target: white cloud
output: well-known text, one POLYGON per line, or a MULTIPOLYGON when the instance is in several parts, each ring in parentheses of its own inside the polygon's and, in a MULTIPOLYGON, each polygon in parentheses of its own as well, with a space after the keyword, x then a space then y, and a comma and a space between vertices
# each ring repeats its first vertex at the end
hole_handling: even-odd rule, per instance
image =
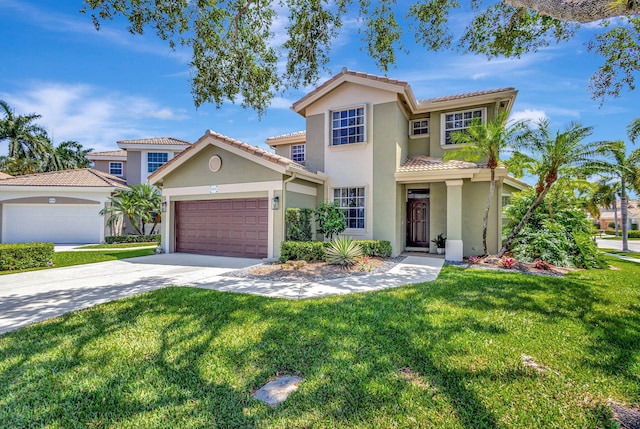
POLYGON ((186 110, 175 110, 165 106, 161 106, 152 100, 141 96, 122 94, 83 84, 65 84, 49 82, 38 82, 17 93, 0 93, 0 97, 16 110, 17 114, 36 113, 43 116, 35 122, 45 128, 55 143, 68 140, 78 141, 84 146, 99 150, 113 149, 116 141, 121 139, 147 137, 153 136, 163 131, 158 129, 158 122, 152 120, 170 121, 177 121, 187 119, 186 110))
POLYGON ((511 113, 510 119, 514 121, 526 121, 537 122, 541 120, 548 119, 547 115, 544 110, 526 109, 525 110, 517 111, 511 113))

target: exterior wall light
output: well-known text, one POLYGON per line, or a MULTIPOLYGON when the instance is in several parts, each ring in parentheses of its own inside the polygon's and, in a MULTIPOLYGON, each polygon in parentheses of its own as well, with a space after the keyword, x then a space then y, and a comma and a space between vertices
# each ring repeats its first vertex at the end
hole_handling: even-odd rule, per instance
POLYGON ((166 212, 167 206, 167 202, 165 201, 164 200, 161 204, 161 212, 166 212))
POLYGON ((271 206, 272 210, 278 210, 279 208, 279 204, 280 200, 279 196, 274 196, 272 200, 272 204, 271 206))

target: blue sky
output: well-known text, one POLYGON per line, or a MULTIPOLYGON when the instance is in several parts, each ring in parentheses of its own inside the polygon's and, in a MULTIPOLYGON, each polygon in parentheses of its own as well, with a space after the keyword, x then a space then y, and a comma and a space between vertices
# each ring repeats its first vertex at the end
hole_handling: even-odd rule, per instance
MULTIPOLYGON (((304 129, 304 119, 290 110, 291 104, 304 95, 305 91, 289 91, 278 96, 260 121, 255 112, 228 103, 218 110, 213 104, 194 108, 189 85, 189 51, 173 51, 153 34, 135 36, 128 33, 122 23, 106 22, 99 33, 94 29, 90 17, 79 13, 82 1, 0 0, 0 97, 16 109, 17 113, 37 113, 43 115, 39 123, 46 128, 56 144, 66 140, 75 140, 95 150, 116 149, 116 140, 161 136, 170 136, 194 141, 211 129, 254 145, 264 146, 265 139, 270 136, 304 129)), ((573 120, 596 127, 591 140, 626 140, 626 125, 640 114, 639 92, 623 92, 619 99, 608 99, 602 107, 590 98, 587 88, 589 78, 601 60, 586 50, 585 43, 596 31, 589 26, 580 30, 572 41, 515 59, 496 59, 489 61, 481 57, 450 52, 432 53, 412 43, 413 30, 406 30, 404 42, 409 54, 399 53, 396 68, 390 70, 387 76, 409 82, 417 98, 421 99, 479 90, 512 86, 520 91, 511 116, 517 119, 547 117, 555 128, 561 128, 573 120)), ((323 74, 323 81, 343 68, 382 75, 363 50, 362 35, 357 32, 358 22, 354 18, 345 28, 334 45, 329 73, 323 74)), ((6 154, 6 143, 0 146, 0 154, 6 154)), ((276 30, 283 27, 284 20, 279 20, 276 30)))

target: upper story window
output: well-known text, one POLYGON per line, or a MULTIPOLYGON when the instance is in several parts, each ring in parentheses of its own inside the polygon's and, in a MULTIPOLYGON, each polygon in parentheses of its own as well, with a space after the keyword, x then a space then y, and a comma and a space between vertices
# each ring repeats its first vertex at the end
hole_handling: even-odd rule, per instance
POLYGON ((298 144, 296 145, 292 145, 291 148, 291 158, 293 161, 303 165, 305 164, 306 156, 305 152, 306 146, 305 144, 298 144))
POLYGON ((347 187, 345 188, 335 188, 333 191, 333 198, 334 202, 338 202, 340 208, 345 214, 347 226, 348 229, 365 229, 365 187, 347 187))
POLYGON ((332 124, 331 125, 331 145, 341 145, 365 142, 365 110, 364 106, 359 106, 345 109, 331 111, 332 124))
POLYGON ((122 176, 123 174, 123 163, 121 162, 110 162, 109 165, 109 174, 118 176, 122 176))
POLYGON ((425 136, 429 135, 429 118, 419 119, 410 121, 410 136, 425 136))
POLYGON ((478 109, 473 109, 446 113, 442 115, 442 143, 446 145, 453 144, 451 140, 451 134, 457 131, 461 131, 469 127, 474 120, 478 119, 484 123, 486 119, 485 116, 485 108, 480 108, 478 109))
POLYGON ((148 173, 151 173, 155 171, 164 164, 168 162, 168 153, 151 153, 151 152, 147 154, 147 161, 148 173))

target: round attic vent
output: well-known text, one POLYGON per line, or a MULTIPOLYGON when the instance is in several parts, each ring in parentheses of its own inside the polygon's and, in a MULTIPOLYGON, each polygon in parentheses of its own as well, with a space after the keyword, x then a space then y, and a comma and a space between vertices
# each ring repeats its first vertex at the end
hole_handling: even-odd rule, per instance
POLYGON ((212 172, 216 172, 220 170, 222 162, 220 157, 216 155, 215 155, 210 158, 209 163, 209 168, 212 172))

